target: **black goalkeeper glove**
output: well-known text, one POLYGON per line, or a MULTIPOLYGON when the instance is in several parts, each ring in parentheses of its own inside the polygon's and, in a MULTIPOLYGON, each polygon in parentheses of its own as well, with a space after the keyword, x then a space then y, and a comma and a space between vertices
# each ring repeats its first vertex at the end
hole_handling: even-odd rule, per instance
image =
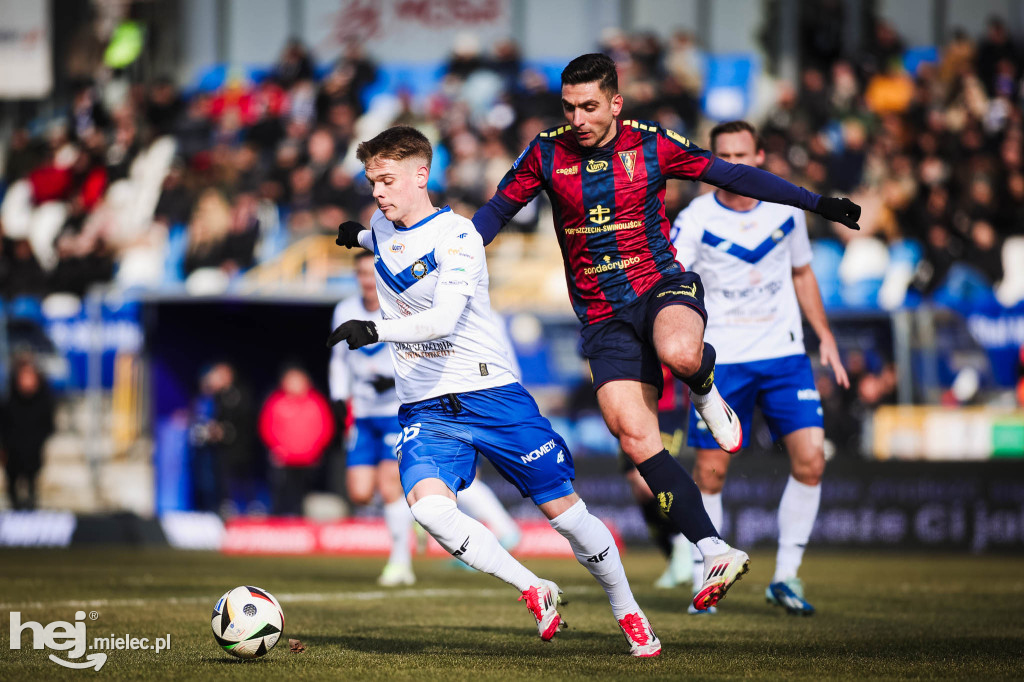
POLYGON ((349 320, 338 327, 332 332, 327 341, 327 347, 330 348, 343 340, 347 340, 349 349, 352 350, 378 342, 378 335, 375 323, 371 321, 349 320))
POLYGON ((861 207, 847 198, 835 198, 822 196, 817 205, 815 212, 832 221, 840 223, 851 229, 856 230, 861 229, 857 223, 861 214, 861 207))
POLYGON ((381 394, 394 388, 396 384, 395 379, 392 377, 377 375, 370 383, 378 394, 381 394))
POLYGON ((351 221, 347 221, 340 224, 338 228, 338 235, 336 242, 339 246, 343 246, 349 249, 360 246, 358 239, 359 233, 365 229, 362 225, 357 222, 351 221))

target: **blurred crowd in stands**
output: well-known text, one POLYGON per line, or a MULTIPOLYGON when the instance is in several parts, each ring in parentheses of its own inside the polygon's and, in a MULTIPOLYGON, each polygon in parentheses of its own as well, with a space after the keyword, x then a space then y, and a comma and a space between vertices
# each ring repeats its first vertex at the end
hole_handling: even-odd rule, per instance
MULTIPOLYGON (((4 171, 3 242, 0 253, 0 292, 6 297, 62 291, 80 294, 97 281, 152 288, 180 282, 197 271, 216 271, 229 280, 306 235, 332 231, 342 219, 365 220, 373 206, 354 158, 354 142, 398 122, 425 129, 438 148, 431 187, 457 210, 469 213, 484 202, 520 150, 536 133, 562 120, 550 76, 525 66, 515 43, 505 40, 484 51, 470 35, 457 41, 435 89, 424 97, 403 89, 379 93, 377 67, 354 46, 325 70, 301 42, 291 41, 268 72, 256 74, 231 71, 214 87, 195 86, 186 96, 168 79, 113 88, 80 82, 65 117, 33 136, 20 127, 9 141, 4 171)), ((1024 295, 1019 273, 1004 272, 1007 258, 1019 253, 1024 226, 1024 184, 1021 62, 1019 49, 1000 20, 994 18, 979 41, 957 30, 933 57, 908 65, 905 43, 887 23, 878 20, 865 48, 848 57, 827 37, 833 17, 809 15, 809 31, 820 39, 806 42, 798 87, 782 84, 761 125, 768 169, 818 192, 853 195, 865 208, 859 235, 816 221, 811 226, 821 269, 836 275, 823 281, 827 304, 896 308, 912 296, 1003 283, 1000 301, 1011 306, 1024 295)), ((701 116, 702 56, 692 36, 681 31, 665 43, 651 34, 628 35, 609 30, 599 47, 618 61, 626 117, 654 119, 701 142, 706 125, 701 116)), ((696 186, 673 183, 667 198, 670 218, 689 201, 696 186)), ((522 212, 511 229, 536 230, 539 212, 533 206, 522 212)))

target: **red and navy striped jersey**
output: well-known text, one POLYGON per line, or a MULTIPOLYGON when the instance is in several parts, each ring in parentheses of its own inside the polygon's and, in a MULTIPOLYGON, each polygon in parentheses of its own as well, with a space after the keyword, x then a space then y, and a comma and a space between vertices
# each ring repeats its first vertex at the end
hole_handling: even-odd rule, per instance
POLYGON ((556 235, 562 252, 570 296, 576 315, 585 325, 607 319, 654 286, 664 274, 680 271, 669 235, 671 224, 665 213, 664 201, 666 178, 700 179, 713 160, 711 153, 698 147, 679 134, 651 122, 632 120, 617 121, 617 134, 612 142, 600 148, 580 147, 567 124, 541 133, 533 140, 499 184, 498 191, 510 203, 521 208, 543 189, 552 202, 556 235))

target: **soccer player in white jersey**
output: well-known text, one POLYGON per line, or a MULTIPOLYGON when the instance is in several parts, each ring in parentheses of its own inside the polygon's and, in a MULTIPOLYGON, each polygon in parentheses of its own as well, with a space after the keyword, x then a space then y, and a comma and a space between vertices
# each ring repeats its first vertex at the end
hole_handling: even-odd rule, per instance
MULTIPOLYGON (((402 431, 397 416, 401 403, 395 390, 394 366, 386 344, 379 343, 351 350, 343 343, 332 348, 329 370, 330 394, 341 429, 349 412, 354 416, 353 426, 348 435, 346 451, 346 484, 349 500, 356 505, 369 505, 378 492, 383 503, 384 519, 392 542, 390 556, 378 581, 383 586, 413 585, 416 579, 411 567, 410 533, 413 520, 401 486, 395 446, 402 431)), ((332 330, 348 319, 381 320, 372 251, 359 251, 355 258, 355 271, 359 294, 337 304, 333 312, 332 330)), ((505 547, 510 548, 518 542, 519 529, 489 487, 478 478, 459 497, 459 505, 471 515, 495 530, 505 547)))
POLYGON ((426 188, 432 153, 428 140, 413 128, 398 125, 361 144, 357 150, 378 207, 368 231, 351 222, 339 226, 338 244, 350 247, 358 245, 374 250, 382 321, 354 319, 341 324, 328 339, 329 346, 346 341, 351 349, 388 340, 395 366, 403 432, 398 446, 400 477, 414 518, 450 553, 467 564, 515 586, 536 621, 541 639, 550 640, 564 623, 557 611, 559 589, 553 582, 541 579, 506 552, 492 532, 457 508, 456 494, 473 480, 477 452, 487 457, 502 475, 539 506, 555 530, 566 537, 578 561, 588 569, 605 590, 633 656, 658 656, 662 646, 632 595, 612 534, 573 491, 574 468, 569 450, 511 371, 511 350, 502 339, 489 305, 488 277, 482 239, 469 220, 433 206, 426 188))
MULTIPOLYGON (((675 219, 673 240, 681 265, 701 273, 709 322, 704 336, 717 349, 716 382, 741 421, 746 446, 755 405, 760 408, 775 440, 781 439, 789 455, 792 469, 778 511, 779 543, 774 577, 766 590, 766 598, 791 613, 809 615, 815 611, 806 600, 797 574, 817 513, 825 464, 822 408, 803 340, 801 309, 820 340, 819 354, 822 365, 831 368, 839 385, 850 386, 827 320, 818 285, 810 264, 812 255, 803 211, 793 207, 759 201, 719 189, 696 199, 675 219)), ((695 412, 691 408, 688 443, 697 448, 694 476, 713 524, 721 529, 723 514, 721 495, 731 455, 721 450, 695 412)), ((765 159, 755 128, 743 120, 720 124, 711 131, 711 152, 730 163, 759 166, 765 159)), ((694 577, 704 576, 699 554, 695 552, 694 577)))

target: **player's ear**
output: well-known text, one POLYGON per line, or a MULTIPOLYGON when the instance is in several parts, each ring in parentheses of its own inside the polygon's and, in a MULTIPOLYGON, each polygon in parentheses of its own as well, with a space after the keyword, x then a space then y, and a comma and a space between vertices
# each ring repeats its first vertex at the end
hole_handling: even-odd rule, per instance
POLYGON ((416 183, 418 188, 424 188, 427 186, 429 178, 429 167, 425 165, 419 165, 416 172, 416 183))
POLYGON ((618 117, 620 114, 623 106, 624 100, 620 93, 616 93, 611 100, 611 107, 612 113, 614 117, 618 117))
POLYGON ((757 150, 755 157, 755 165, 759 167, 763 165, 765 161, 765 152, 763 148, 757 150))

